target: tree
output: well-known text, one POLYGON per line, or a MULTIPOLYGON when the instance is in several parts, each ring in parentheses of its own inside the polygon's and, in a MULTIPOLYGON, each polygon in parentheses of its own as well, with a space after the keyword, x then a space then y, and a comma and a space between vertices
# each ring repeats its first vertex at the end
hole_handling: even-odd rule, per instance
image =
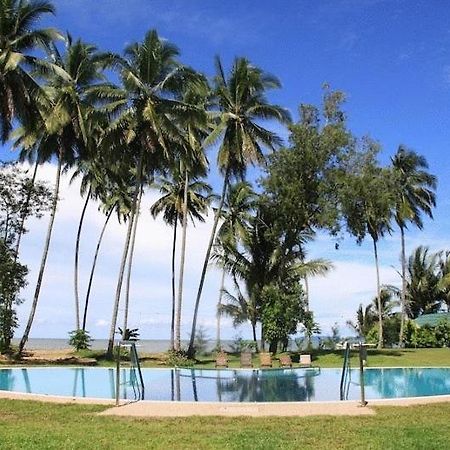
MULTIPOLYGON (((79 40, 74 43, 68 35, 66 51, 62 56, 54 46, 52 50, 54 64, 40 64, 40 74, 47 83, 43 89, 44 95, 40 97, 38 106, 42 120, 36 120, 34 124, 21 130, 16 145, 24 147, 24 152, 36 152, 41 162, 48 161, 55 155, 57 159, 56 179, 50 218, 40 267, 31 309, 26 327, 19 345, 19 354, 23 351, 30 333, 39 298, 50 245, 58 200, 61 174, 64 165, 71 167, 75 160, 83 158, 87 143, 85 123, 86 117, 93 108, 93 99, 105 95, 99 82, 103 79, 101 73, 104 62, 104 56, 98 53, 95 47, 84 43, 79 40), (91 89, 98 83, 96 90, 91 89)), ((79 313, 76 313, 76 327, 80 328, 79 313)), ((76 303, 76 312, 80 306, 76 303)))
POLYGON ((397 225, 399 226, 401 238, 401 271, 402 278, 401 301, 401 321, 399 341, 399 345, 403 346, 403 333, 406 314, 406 285, 407 281, 406 276, 407 266, 405 244, 405 231, 409 223, 421 229, 423 228, 422 213, 432 218, 432 210, 436 203, 435 188, 436 190, 436 177, 431 174, 427 171, 428 167, 426 159, 413 151, 409 150, 403 146, 399 146, 397 152, 392 159, 392 171, 394 179, 393 189, 395 198, 394 215, 397 225))
POLYGON ((215 126, 205 142, 205 147, 220 140, 217 161, 217 165, 223 177, 223 185, 221 194, 209 240, 195 302, 188 353, 194 355, 194 343, 198 311, 207 269, 209 262, 219 220, 229 183, 232 178, 243 179, 248 165, 253 164, 261 164, 264 160, 263 148, 275 149, 280 146, 281 140, 276 134, 264 128, 258 123, 262 120, 272 120, 282 123, 288 123, 290 119, 289 113, 279 106, 270 104, 265 96, 268 90, 281 87, 277 78, 250 64, 246 58, 236 58, 231 69, 229 76, 226 76, 219 57, 216 62, 216 76, 214 81, 215 111, 217 118, 215 126))
MULTIPOLYGON (((222 223, 218 231, 216 241, 216 248, 215 252, 226 251, 226 247, 225 242, 235 245, 245 236, 251 217, 251 212, 255 209, 257 196, 248 182, 240 182, 230 185, 222 210, 222 223)), ((217 308, 217 323, 216 346, 219 350, 221 347, 220 326, 222 298, 224 290, 224 286, 226 270, 223 266, 217 308)))
POLYGON ((184 136, 182 130, 177 126, 179 117, 196 113, 195 109, 175 98, 182 90, 183 85, 197 75, 191 70, 181 65, 177 59, 179 52, 175 46, 159 37, 154 29, 146 34, 142 43, 133 43, 127 47, 123 58, 117 56, 111 57, 111 61, 119 70, 123 85, 121 114, 109 127, 107 139, 116 158, 127 156, 134 170, 135 180, 135 188, 131 212, 131 218, 128 226, 119 273, 114 303, 108 344, 107 355, 112 356, 113 347, 121 289, 136 210, 138 195, 144 184, 152 181, 156 172, 168 167, 176 155, 171 153, 170 148, 184 144, 184 136))
MULTIPOLYGON (((171 345, 171 349, 175 350, 175 314, 181 314, 181 311, 176 311, 175 272, 177 233, 178 223, 183 224, 185 188, 185 174, 177 170, 173 170, 172 178, 164 178, 160 180, 159 189, 162 195, 152 206, 150 210, 153 217, 163 214, 163 220, 168 224, 173 227, 172 260, 171 266, 172 296, 171 345)), ((212 191, 211 187, 204 182, 197 180, 192 180, 187 187, 187 214, 193 224, 197 220, 204 223, 204 215, 207 211, 208 203, 208 199, 212 191)), ((180 336, 180 330, 177 330, 178 341, 180 336)), ((179 347, 179 341, 176 346, 179 347)))
MULTIPOLYGON (((360 304, 356 313, 356 322, 349 320, 346 322, 349 327, 357 333, 359 337, 366 338, 370 330, 371 330, 377 319, 377 315, 373 309, 373 304, 370 304, 365 307, 361 304, 360 304)), ((377 299, 374 300, 377 301, 377 299)))
POLYGON ((442 294, 439 269, 439 254, 430 254, 429 249, 423 246, 418 246, 408 258, 407 272, 406 295, 407 314, 411 318, 416 318, 420 315, 438 312, 441 306, 442 300, 442 294))
POLYGON ((17 256, 17 244, 22 234, 28 232, 24 227, 24 223, 27 218, 32 217, 41 218, 45 212, 49 209, 52 197, 51 192, 46 183, 42 182, 34 182, 28 175, 27 171, 21 168, 18 164, 4 163, 0 163, 0 236, 8 247, 14 248, 17 256))
POLYGON ((381 286, 379 270, 378 243, 385 233, 391 231, 391 214, 393 201, 390 175, 389 171, 378 166, 375 157, 378 151, 378 146, 370 140, 365 140, 363 151, 354 155, 355 160, 346 175, 341 190, 343 209, 348 231, 357 238, 357 243, 361 243, 367 234, 372 238, 376 273, 377 298, 378 306, 378 348, 382 348, 383 342, 383 322, 381 302, 381 286))
POLYGON ((10 346, 14 333, 14 329, 18 326, 16 312, 14 307, 22 301, 18 296, 20 291, 26 284, 26 276, 28 272, 28 268, 18 262, 15 253, 5 244, 7 243, 0 237, 0 353, 4 353, 10 351, 10 346))
POLYGON ((39 94, 39 86, 27 70, 36 68, 40 61, 35 52, 38 48, 48 50, 54 40, 62 38, 60 33, 52 28, 36 28, 36 24, 47 14, 54 14, 55 9, 51 2, 44 0, 0 0, 0 140, 3 144, 9 137, 15 119, 24 124, 30 123, 38 113, 35 103, 36 98, 39 94))

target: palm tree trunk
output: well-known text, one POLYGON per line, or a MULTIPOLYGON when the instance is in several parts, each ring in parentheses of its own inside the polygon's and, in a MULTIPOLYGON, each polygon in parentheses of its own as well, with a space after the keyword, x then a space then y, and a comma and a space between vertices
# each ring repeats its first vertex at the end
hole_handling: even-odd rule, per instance
POLYGON ((305 291, 306 309, 307 313, 310 309, 309 300, 309 286, 308 277, 309 276, 305 275, 304 279, 305 287, 305 291))
POLYGON ((401 319, 400 323, 399 346, 401 347, 403 346, 404 330, 406 315, 406 263, 405 240, 405 233, 403 225, 400 225, 401 241, 401 255, 402 277, 401 302, 401 319))
POLYGON ((38 165, 38 157, 36 161, 31 182, 30 187, 27 193, 27 195, 23 209, 23 213, 21 215, 21 221, 16 243, 15 254, 15 260, 17 260, 21 243, 21 239, 23 234, 25 221, 27 216, 27 212, 36 177, 37 173, 38 165))
POLYGON ((179 279, 178 293, 176 309, 175 330, 175 343, 174 347, 176 351, 181 351, 181 313, 183 294, 184 270, 185 262, 186 242, 188 211, 188 204, 189 174, 186 168, 185 175, 185 180, 183 200, 182 232, 182 238, 181 245, 179 279))
POLYGON ((90 275, 86 294, 85 301, 82 326, 82 330, 85 331, 86 329, 87 314, 90 295, 93 279, 97 261, 98 256, 100 248, 106 228, 112 214, 114 210, 113 206, 108 213, 104 224, 99 237, 97 244, 90 275))
POLYGON ((43 279, 50 244, 57 207, 60 184, 62 163, 62 151, 60 150, 58 157, 58 162, 55 185, 54 192, 54 197, 52 202, 52 206, 43 253, 42 257, 36 286, 30 313, 26 327, 19 345, 18 353, 21 355, 29 337, 30 332, 36 311, 43 279))
POLYGON ((130 292, 131 276, 133 260, 137 230, 137 226, 140 212, 140 208, 143 191, 141 187, 136 207, 136 213, 135 213, 129 252, 126 284, 125 303, 123 333, 122 339, 124 339, 124 336, 128 327, 129 296, 130 292))
POLYGON ((173 235, 172 256, 171 274, 172 294, 172 299, 171 322, 171 328, 170 349, 174 351, 175 339, 175 315, 176 301, 175 278, 175 274, 176 252, 177 232, 178 224, 178 215, 179 214, 175 213, 175 218, 173 235))
POLYGON ((188 350, 188 355, 192 357, 195 353, 194 344, 199 305, 201 297, 207 269, 208 266, 212 248, 215 238, 217 228, 223 206, 225 198, 228 185, 228 170, 225 175, 224 180, 221 198, 216 212, 214 221, 208 245, 202 270, 200 282, 195 303, 194 311, 191 330, 190 340, 188 350))
POLYGON ((114 338, 117 320, 121 291, 123 280, 130 242, 133 222, 136 211, 137 202, 142 182, 142 174, 143 152, 141 151, 137 168, 137 175, 136 186, 134 194, 131 215, 128 226, 119 272, 114 302, 107 350, 106 354, 107 358, 112 358, 113 354, 114 338))
POLYGON ((373 239, 374 252, 375 264, 376 268, 377 288, 377 301, 378 309, 379 329, 378 344, 377 348, 380 349, 383 347, 383 315, 381 301, 381 288, 380 284, 379 265, 378 256, 377 243, 375 239, 373 239))
POLYGON ((75 304, 76 330, 80 330, 80 308, 79 293, 78 280, 79 258, 79 252, 81 232, 84 219, 87 207, 90 199, 91 193, 91 188, 89 188, 84 205, 82 211, 78 227, 76 239, 75 253, 74 270, 74 284, 75 304))
POLYGON ((219 351, 221 348, 221 308, 223 292, 224 287, 225 275, 225 267, 223 267, 222 272, 221 281, 218 300, 217 307, 217 325, 216 346, 219 351))

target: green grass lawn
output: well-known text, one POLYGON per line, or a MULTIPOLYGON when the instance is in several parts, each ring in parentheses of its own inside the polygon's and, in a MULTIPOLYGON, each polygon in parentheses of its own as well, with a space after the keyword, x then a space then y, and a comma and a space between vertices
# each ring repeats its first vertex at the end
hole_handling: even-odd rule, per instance
POLYGON ((0 400, 0 449, 135 449, 151 448, 170 449, 274 449, 278 448, 289 449, 309 448, 318 449, 448 449, 450 440, 450 403, 405 407, 377 407, 375 416, 348 417, 262 418, 196 417, 187 418, 141 419, 105 417, 94 414, 103 410, 105 406, 61 405, 28 401, 0 400))

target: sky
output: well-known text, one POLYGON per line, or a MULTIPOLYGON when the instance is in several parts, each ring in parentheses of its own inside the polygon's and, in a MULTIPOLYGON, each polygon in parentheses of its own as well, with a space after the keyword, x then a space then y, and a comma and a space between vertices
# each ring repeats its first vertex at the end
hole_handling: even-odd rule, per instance
MULTIPOLYGON (((382 145, 381 162, 386 165, 401 143, 426 156, 431 170, 438 178, 437 205, 433 221, 425 220, 425 231, 410 230, 407 236, 407 253, 419 245, 427 245, 434 251, 448 248, 449 211, 450 123, 450 3, 440 0, 393 0, 247 1, 99 0, 56 0, 57 16, 42 22, 97 45, 100 49, 121 52, 126 45, 141 40, 148 29, 156 28, 160 35, 179 46, 183 63, 212 76, 214 55, 220 55, 226 68, 236 56, 245 56, 255 64, 279 77, 283 88, 270 94, 271 100, 289 109, 296 120, 299 103, 320 104, 323 83, 347 93, 346 111, 350 128, 356 136, 370 135, 382 145)), ((310 281, 311 306, 324 334, 337 321, 343 335, 350 333, 344 322, 354 317, 359 303, 370 303, 376 292, 375 272, 370 241, 359 246, 347 235, 336 251, 333 239, 320 233, 308 249, 310 258, 323 257, 334 261, 334 270, 325 278, 315 278, 310 281)), ((158 192, 152 191, 145 194, 139 228, 131 292, 130 327, 138 327, 143 338, 168 338, 170 318, 170 268, 171 230, 160 220, 150 219, 149 209, 158 192)), ((65 337, 74 326, 73 261, 76 228, 82 205, 77 182, 70 185, 65 177, 40 302, 30 337, 65 337)), ((125 229, 117 223, 112 223, 106 234, 93 291, 88 328, 94 338, 107 337, 125 229)), ((212 219, 210 215, 205 223, 189 229, 182 337, 187 337, 192 315, 194 298, 212 219)), ((21 326, 16 334, 20 336, 28 314, 44 239, 48 217, 29 223, 30 232, 24 237, 21 260, 30 267, 29 285, 23 293, 24 302, 18 309, 21 326)), ((97 237, 104 219, 95 205, 90 205, 81 243, 81 291, 84 292, 97 237)), ((381 279, 384 284, 399 284, 399 232, 393 232, 380 245, 381 279)), ((215 309, 221 275, 212 268, 207 276, 199 320, 211 338, 215 337, 215 309)), ((222 319, 224 338, 250 337, 249 325, 234 329, 228 319, 222 319)), ((47 165, 39 170, 39 178, 51 181, 55 178, 55 166, 47 165)), ((6 146, 0 149, 0 159, 15 158, 6 146)), ((220 180, 213 170, 210 180, 215 189, 219 190, 220 180)), ((288 136, 286 129, 276 128, 282 137, 288 136)))

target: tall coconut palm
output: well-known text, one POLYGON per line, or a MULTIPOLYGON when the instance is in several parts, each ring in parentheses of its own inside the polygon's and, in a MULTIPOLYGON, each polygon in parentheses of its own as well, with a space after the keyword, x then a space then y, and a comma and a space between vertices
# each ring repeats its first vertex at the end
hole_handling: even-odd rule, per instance
POLYGON ((124 108, 119 118, 111 125, 109 135, 113 150, 117 153, 121 153, 123 148, 128 152, 135 168, 136 184, 131 213, 119 273, 114 303, 108 343, 107 355, 112 356, 120 295, 136 209, 138 194, 146 180, 152 180, 155 172, 168 166, 170 161, 174 156, 170 150, 169 142, 183 143, 184 139, 183 133, 177 125, 177 118, 195 112, 186 104, 177 100, 176 96, 190 77, 196 76, 193 72, 180 64, 177 59, 179 52, 175 46, 160 38, 154 29, 146 34, 142 43, 135 43, 127 46, 123 59, 117 56, 112 59, 120 73, 124 89, 122 101, 124 108))
MULTIPOLYGON (((182 313, 176 310, 175 273, 177 234, 178 223, 182 224, 184 213, 185 181, 185 173, 175 170, 170 178, 162 178, 159 189, 162 195, 152 206, 150 210, 153 217, 163 214, 163 219, 168 225, 173 226, 172 258, 171 265, 172 277, 171 275, 172 284, 171 342, 171 349, 175 349, 175 315, 182 313)), ((210 186, 204 182, 197 180, 188 181, 187 192, 187 214, 193 223, 196 221, 204 222, 204 215, 207 211, 209 200, 212 190, 210 186)))
POLYGON ((394 192, 395 200, 394 215, 396 222, 400 229, 401 243, 401 272, 402 278, 401 301, 401 321, 399 341, 399 345, 403 346, 403 336, 407 305, 406 304, 407 265, 405 245, 405 231, 409 223, 422 230, 423 226, 422 213, 432 218, 432 210, 436 203, 436 198, 435 191, 437 182, 436 177, 428 172, 428 165, 426 159, 413 151, 399 145, 397 152, 391 160, 394 180, 394 192))
POLYGON ((52 28, 36 28, 38 22, 47 14, 54 14, 55 8, 51 2, 44 0, 0 0, 0 141, 4 143, 8 138, 13 126, 13 120, 17 119, 23 125, 30 124, 38 113, 35 100, 39 93, 40 87, 27 69, 32 69, 40 62, 35 53, 38 48, 48 50, 53 41, 62 37, 58 31, 52 28))
POLYGON ((131 194, 121 182, 114 178, 107 180, 105 187, 105 192, 99 196, 99 198, 101 205, 100 209, 105 213, 106 217, 98 239, 90 272, 85 298, 82 325, 82 330, 86 331, 87 316, 90 297, 95 272, 100 249, 107 226, 113 213, 116 212, 119 223, 127 221, 130 213, 132 200, 131 199, 131 194))
MULTIPOLYGON (((61 55, 54 46, 52 50, 54 64, 41 64, 41 75, 48 82, 43 89, 44 94, 39 100, 39 108, 42 121, 37 122, 30 128, 24 128, 20 142, 26 147, 36 149, 40 161, 48 161, 55 155, 58 161, 54 196, 51 214, 35 291, 28 321, 23 336, 19 345, 19 353, 21 353, 28 339, 38 302, 50 244, 57 207, 62 165, 71 166, 76 159, 82 158, 86 148, 86 143, 84 121, 92 107, 92 101, 87 99, 87 90, 103 79, 102 73, 103 59, 95 47, 78 41, 73 43, 69 35, 65 54, 61 55)), ((76 305, 78 312, 80 305, 76 305)), ((79 314, 77 326, 79 328, 79 314)))
POLYGON ((220 141, 217 159, 217 165, 223 177, 223 185, 220 199, 217 209, 203 265, 194 308, 188 353, 192 356, 195 352, 194 343, 198 311, 207 269, 223 205, 230 180, 234 177, 242 179, 245 175, 248 164, 260 164, 264 162, 263 148, 273 149, 281 144, 281 139, 274 133, 260 125, 260 120, 272 120, 282 123, 287 123, 291 120, 289 113, 279 106, 271 104, 266 97, 266 92, 271 89, 280 87, 280 83, 277 78, 254 66, 246 58, 236 58, 231 69, 230 74, 226 76, 219 57, 216 61, 216 75, 214 83, 216 125, 207 139, 205 145, 220 141))
MULTIPOLYGON (((223 251, 225 251, 224 242, 231 243, 235 245, 237 241, 245 236, 252 212, 256 205, 256 195, 249 182, 238 182, 230 186, 222 208, 222 223, 217 233, 216 246, 223 251)), ((223 266, 217 306, 217 319, 216 348, 221 349, 221 314, 222 296, 224 292, 224 287, 226 270, 223 266)))

